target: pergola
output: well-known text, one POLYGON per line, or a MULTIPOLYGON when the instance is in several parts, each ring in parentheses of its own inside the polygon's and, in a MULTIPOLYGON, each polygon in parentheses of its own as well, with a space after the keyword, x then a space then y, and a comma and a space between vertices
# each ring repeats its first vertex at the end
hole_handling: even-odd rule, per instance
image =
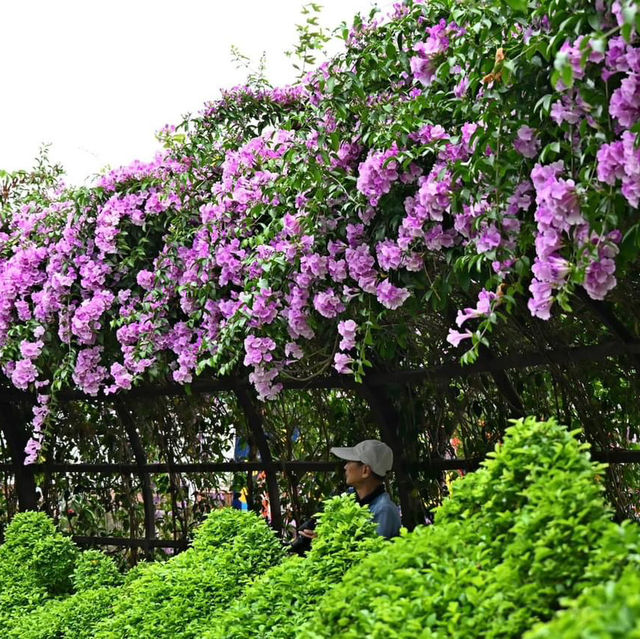
MULTIPOLYGON (((2 430, 11 460, 0 463, 0 471, 13 475, 20 509, 36 509, 35 473, 68 474, 132 475, 139 478, 144 509, 144 538, 74 536, 79 544, 142 548, 146 553, 152 548, 186 548, 187 539, 156 539, 154 496, 151 477, 159 473, 233 473, 265 471, 273 528, 281 533, 283 526, 277 475, 284 472, 314 473, 340 470, 342 463, 335 461, 276 459, 270 447, 260 405, 247 378, 242 376, 227 376, 219 378, 201 377, 190 384, 189 394, 215 395, 222 392, 233 393, 238 401, 258 450, 261 461, 231 461, 178 463, 170 461, 149 464, 143 440, 127 402, 132 399, 179 396, 187 393, 184 386, 177 384, 142 385, 115 396, 93 397, 72 389, 60 392, 58 400, 64 403, 83 401, 106 403, 115 411, 126 433, 134 458, 133 463, 43 463, 24 466, 24 447, 28 438, 23 417, 17 406, 34 401, 29 394, 6 388, 0 392, 0 402, 3 406, 2 430)), ((486 349, 475 364, 465 366, 454 360, 439 365, 370 372, 361 384, 346 375, 324 375, 307 380, 283 380, 284 390, 301 393, 321 389, 336 389, 355 394, 367 404, 383 439, 394 450, 395 462, 394 468, 404 525, 412 529, 421 519, 419 497, 412 493, 412 478, 418 474, 433 478, 441 477, 445 470, 473 471, 481 461, 482 457, 461 458, 436 456, 418 460, 408 452, 407 442, 399 428, 400 416, 392 400, 394 387, 419 387, 426 383, 442 383, 480 377, 489 378, 506 401, 512 418, 523 416, 527 409, 509 377, 512 372, 528 374, 533 370, 566 369, 588 364, 615 361, 624 366, 636 378, 640 356, 640 343, 616 316, 614 305, 590 301, 585 295, 583 311, 600 320, 610 338, 594 343, 496 355, 486 349)), ((613 465, 640 462, 640 449, 608 447, 600 445, 593 448, 592 458, 613 465)))

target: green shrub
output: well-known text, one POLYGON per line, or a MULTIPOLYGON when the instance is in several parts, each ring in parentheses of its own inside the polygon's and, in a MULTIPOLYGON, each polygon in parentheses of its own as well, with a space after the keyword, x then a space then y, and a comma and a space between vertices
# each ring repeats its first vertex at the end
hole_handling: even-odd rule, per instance
POLYGON ((295 635, 295 630, 312 612, 318 600, 341 579, 348 568, 365 557, 380 550, 386 542, 378 536, 369 509, 360 507, 351 494, 326 500, 323 512, 319 515, 318 536, 314 541, 310 552, 304 559, 296 556, 291 557, 268 571, 246 589, 242 597, 236 600, 229 610, 221 616, 214 619, 212 629, 205 635, 206 639, 239 639, 259 637, 266 639, 287 639, 295 635))
POLYGON ((24 557, 31 555, 36 544, 43 539, 56 536, 58 534, 53 520, 44 513, 40 512, 27 511, 16 514, 5 530, 5 540, 0 549, 0 563, 9 558, 19 561, 24 557))
POLYGON ((49 597, 45 589, 39 586, 27 570, 22 570, 15 573, 15 578, 0 581, 0 636, 3 636, 11 625, 14 617, 26 614, 40 605, 49 597))
POLYGON ((590 462, 583 445, 555 421, 539 422, 527 417, 508 429, 503 443, 480 470, 453 483, 452 494, 438 510, 434 526, 420 528, 349 570, 343 582, 322 600, 312 620, 298 631, 297 637, 382 637, 386 639, 422 637, 518 637, 536 621, 550 618, 563 597, 575 596, 584 584, 585 571, 597 553, 599 543, 613 525, 597 479, 603 467, 590 462))
POLYGON ((98 587, 92 590, 86 590, 72 595, 64 599, 50 600, 45 603, 35 610, 14 620, 4 636, 8 639, 90 639, 94 637, 95 627, 102 620, 112 614, 112 607, 117 595, 117 588, 98 587))
MULTIPOLYGON (((221 509, 212 511, 209 515, 195 530, 192 548, 199 553, 204 552, 215 551, 220 547, 235 543, 236 537, 241 536, 245 538, 255 532, 256 528, 248 526, 247 514, 235 509, 221 509)), ((263 526, 258 526, 261 532, 263 526)))
POLYGON ((58 533, 52 520, 43 513, 33 512, 24 512, 16 515, 6 528, 5 535, 5 542, 0 548, 0 631, 5 631, 11 625, 13 617, 26 614, 52 597, 71 591, 71 578, 78 552, 70 539, 64 537, 58 533))
POLYGON ((37 542, 34 548, 31 563, 31 568, 38 583, 48 592, 52 595, 57 595, 71 592, 72 586, 72 576, 78 555, 78 550, 70 538, 57 535, 53 537, 48 537, 37 542))
POLYGON ((120 572, 114 560, 100 551, 96 550, 88 550, 81 553, 78 559, 72 578, 73 585, 76 592, 88 590, 101 587, 111 587, 121 585, 123 581, 123 576, 120 572))
POLYGON ((640 635, 640 572, 635 564, 625 569, 619 579, 606 581, 591 588, 571 604, 569 608, 560 612, 550 623, 540 625, 524 635, 524 639, 555 639, 560 637, 564 639, 638 639, 640 635))
POLYGON ((204 629, 210 624, 210 618, 219 613, 241 593, 246 584, 282 558, 283 552, 280 542, 264 520, 253 513, 243 513, 230 509, 213 511, 204 525, 204 531, 197 534, 192 548, 164 563, 147 564, 140 568, 134 578, 127 579, 114 603, 112 617, 104 620, 95 628, 96 639, 113 639, 128 637, 139 639, 177 639, 201 637, 204 629))

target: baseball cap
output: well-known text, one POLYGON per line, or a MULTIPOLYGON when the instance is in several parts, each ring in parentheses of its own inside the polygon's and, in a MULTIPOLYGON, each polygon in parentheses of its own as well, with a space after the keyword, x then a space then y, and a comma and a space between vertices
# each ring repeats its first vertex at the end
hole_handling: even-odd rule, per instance
POLYGON ((391 448, 382 442, 377 440, 365 440, 352 447, 334 447, 330 449, 330 452, 342 459, 349 461, 358 461, 370 466, 372 470, 376 475, 383 476, 392 468, 393 462, 393 454, 391 448))

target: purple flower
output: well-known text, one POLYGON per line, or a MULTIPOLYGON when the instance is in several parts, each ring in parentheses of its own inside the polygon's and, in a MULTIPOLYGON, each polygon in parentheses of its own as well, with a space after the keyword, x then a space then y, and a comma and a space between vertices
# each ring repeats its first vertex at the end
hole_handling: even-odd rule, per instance
POLYGON ((278 368, 273 368, 267 369, 260 366, 256 366, 253 372, 249 376, 249 380, 255 387, 260 400, 267 400, 274 399, 282 389, 282 384, 275 381, 279 373, 278 368))
POLYGON ((275 341, 268 337, 260 338, 250 334, 244 339, 245 355, 244 362, 245 366, 262 364, 264 362, 270 362, 273 358, 272 351, 276 349, 276 345, 275 341))
POLYGON ((553 103, 550 112, 550 116, 559 126, 564 121, 570 124, 577 124, 583 116, 582 110, 567 96, 563 96, 561 100, 553 103))
POLYGON ((399 177, 397 160, 393 159, 398 155, 398 150, 395 143, 388 151, 370 151, 365 161, 359 165, 359 174, 356 185, 357 190, 367 197, 370 205, 376 207, 381 196, 389 192, 393 184, 399 177))
POLYGON ((517 138, 514 142, 514 149, 526 158, 532 158, 536 156, 540 146, 540 142, 535 134, 535 130, 523 124, 517 131, 517 138))
POLYGON ((550 319, 550 310, 553 303, 552 288, 550 284, 546 282, 540 282, 534 278, 530 284, 529 289, 532 295, 528 302, 528 307, 532 315, 541 319, 546 320, 550 319))
POLYGON ((603 300, 608 292, 616 286, 617 281, 614 275, 616 268, 615 261, 610 258, 602 258, 591 262, 587 268, 585 280, 583 285, 590 298, 598 300, 603 300))
POLYGON ((410 58, 410 65, 414 78, 425 86, 429 86, 433 81, 437 67, 449 47, 449 36, 463 33, 463 30, 457 27, 455 23, 447 24, 445 20, 441 19, 439 23, 427 29, 429 36, 426 41, 417 43, 414 47, 414 51, 419 55, 410 58))
POLYGON ((489 251, 498 247, 501 243, 501 233, 496 229, 495 225, 491 224, 482 231, 476 241, 476 247, 479 254, 489 251))
POLYGON ((114 384, 112 388, 114 392, 118 389, 123 389, 127 390, 131 388, 132 380, 133 379, 131 373, 122 365, 117 362, 111 365, 110 372, 114 380, 114 384))
POLYGON ((342 338, 339 345, 340 350, 346 351, 354 348, 356 344, 355 337, 358 328, 357 323, 353 320, 347 320, 338 322, 338 332, 342 338))
POLYGON ((640 118, 640 74, 634 73, 630 73, 627 77, 623 79, 619 88, 615 90, 611 97, 609 108, 610 114, 618 120, 623 127, 628 128, 632 127, 640 118))
POLYGON ((86 393, 90 395, 97 395, 99 391, 100 386, 107 374, 107 369, 100 365, 102 351, 102 347, 96 346, 96 347, 84 349, 79 351, 77 356, 75 368, 72 377, 77 386, 86 393))
POLYGON ((377 254, 377 259, 381 269, 385 271, 398 269, 402 261, 402 252, 397 243, 392 240, 385 240, 378 243, 376 248, 377 254))
POLYGON ((352 357, 343 353, 335 353, 334 358, 334 367, 337 372, 341 374, 345 374, 354 373, 350 366, 354 361, 352 357))
POLYGON ((304 354, 302 349, 297 343, 293 342, 288 342, 285 346, 285 356, 294 360, 298 360, 302 358, 304 354))
POLYGON ((374 268, 375 261, 367 244, 362 244, 355 248, 350 248, 346 250, 345 255, 350 277, 357 281, 359 286, 364 290, 371 293, 375 291, 375 286, 376 272, 374 268))
POLYGON ((344 305, 341 300, 332 289, 327 289, 326 291, 320 292, 315 295, 313 301, 314 308, 318 311, 319 314, 326 318, 333 318, 344 310, 344 305))
POLYGON ((314 253, 303 257, 302 258, 300 263, 301 273, 309 273, 318 278, 324 278, 327 273, 327 257, 314 253))
POLYGON ((252 328, 270 324, 274 321, 277 315, 279 307, 277 301, 271 288, 263 288, 255 295, 253 301, 250 312, 252 318, 251 323, 252 328))
POLYGON ((622 180, 622 193, 632 207, 638 207, 640 200, 640 149, 636 148, 635 141, 635 135, 629 131, 624 131, 621 140, 608 144, 604 144, 599 150, 597 156, 598 163, 597 172, 599 180, 613 186, 617 180, 622 180))
POLYGON ((459 310, 457 314, 456 321, 457 326, 460 326, 469 319, 484 317, 488 316, 491 312, 491 306, 496 298, 496 294, 483 288, 478 297, 478 302, 475 308, 468 307, 463 310, 459 310))
POLYGON ((622 179, 625 175, 624 166, 624 149, 622 141, 618 141, 610 144, 603 144, 598 151, 597 156, 597 175, 599 180, 613 186, 618 179, 622 179))
POLYGON ((472 337, 472 333, 470 331, 460 332, 454 329, 450 329, 447 337, 447 341, 455 347, 459 347, 458 346, 462 340, 468 339, 472 337))
POLYGON ((301 235, 303 231, 301 225, 299 216, 295 216, 290 214, 285 214, 283 218, 283 228, 285 235, 289 237, 293 237, 301 235))
POLYGON ((453 90, 454 96, 459 99, 462 99, 466 94, 470 83, 468 78, 464 75, 453 90))
POLYGON ((558 177, 559 173, 565 168, 561 161, 544 166, 537 163, 531 173, 531 177, 536 191, 536 200, 538 207, 535 215, 539 230, 543 232, 551 228, 567 232, 571 226, 583 223, 585 219, 581 216, 579 201, 573 179, 566 180, 558 177))
POLYGON ((546 282, 558 287, 565 283, 566 279, 570 272, 570 265, 567 260, 557 255, 550 254, 541 259, 536 257, 532 267, 532 271, 536 279, 542 282, 546 282))
POLYGON ((28 384, 35 381, 38 375, 38 372, 31 359, 23 359, 15 362, 15 367, 11 373, 10 377, 15 387, 21 390, 25 390, 28 388, 28 384))
POLYGON ((430 85, 435 77, 436 66, 434 60, 418 56, 415 56, 410 59, 410 66, 414 79, 426 86, 430 85))
POLYGON ((142 270, 137 273, 136 280, 140 287, 146 290, 152 290, 155 274, 147 270, 142 270))
POLYGON ((445 129, 441 125, 437 124, 436 125, 426 124, 416 133, 411 133, 410 138, 415 141, 425 145, 438 140, 449 139, 445 129))
POLYGON ((35 342, 30 342, 23 340, 20 344, 20 350, 23 358, 33 360, 37 358, 40 354, 44 345, 44 344, 40 339, 35 342))
POLYGON ((347 262, 343 259, 336 260, 329 258, 327 263, 328 267, 329 274, 334 281, 340 282, 347 278, 347 262))
POLYGON ((387 280, 383 280, 376 288, 376 297, 381 304, 387 308, 393 310, 398 308, 403 305, 406 300, 410 295, 410 293, 407 289, 395 287, 387 280))

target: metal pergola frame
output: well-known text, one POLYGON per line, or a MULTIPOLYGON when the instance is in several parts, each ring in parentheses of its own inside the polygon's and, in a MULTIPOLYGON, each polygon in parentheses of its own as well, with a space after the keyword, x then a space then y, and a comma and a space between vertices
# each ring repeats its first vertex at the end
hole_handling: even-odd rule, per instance
MULTIPOLYGON (((257 406, 247 379, 236 377, 196 379, 188 389, 178 384, 143 385, 117 395, 96 397, 69 390, 60 392, 56 398, 62 402, 85 401, 111 403, 126 430, 134 455, 135 463, 46 463, 24 466, 24 445, 15 444, 16 437, 6 437, 13 463, 0 463, 0 472, 13 473, 20 507, 26 510, 34 506, 29 500, 30 484, 34 486, 34 473, 129 474, 140 478, 145 516, 145 539, 75 536, 74 540, 79 544, 140 548, 147 552, 152 548, 186 548, 187 540, 156 540, 151 475, 159 473, 204 473, 265 471, 272 516, 271 525, 277 530, 282 530, 282 522, 277 474, 281 472, 331 472, 341 469, 342 462, 279 460, 273 459, 257 406), (227 391, 235 393, 261 456, 260 462, 148 463, 133 419, 123 400, 129 398, 185 395, 189 393, 212 394, 227 391)), ((412 463, 407 462, 404 457, 392 408, 381 399, 378 389, 395 384, 417 385, 426 380, 450 380, 485 374, 493 376, 497 385, 506 370, 551 366, 562 366, 614 357, 631 356, 635 361, 640 359, 640 341, 619 339, 600 343, 495 357, 485 353, 473 365, 463 366, 457 361, 429 368, 370 373, 361 384, 349 376, 335 375, 314 378, 303 382, 291 379, 282 380, 283 388, 289 390, 342 389, 355 392, 367 402, 385 441, 392 447, 396 461, 395 472, 398 481, 401 506, 406 513, 409 508, 410 475, 422 473, 435 477, 447 470, 475 470, 482 458, 458 459, 433 458, 412 463)), ((592 459, 612 464, 640 462, 640 450, 616 449, 592 451, 592 459)), ((33 395, 13 389, 0 390, 0 406, 9 407, 34 401, 33 395)), ((519 401, 516 393, 515 400, 505 393, 512 406, 519 401)))

